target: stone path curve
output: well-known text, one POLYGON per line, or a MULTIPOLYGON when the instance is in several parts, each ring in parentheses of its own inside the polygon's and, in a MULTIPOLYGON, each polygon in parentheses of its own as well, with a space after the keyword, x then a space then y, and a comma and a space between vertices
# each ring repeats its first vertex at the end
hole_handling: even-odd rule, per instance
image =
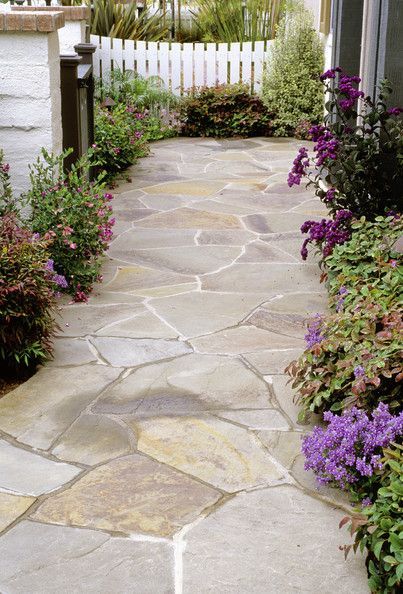
POLYGON ((280 139, 227 140, 175 139, 154 144, 151 156, 133 168, 133 181, 120 186, 115 198, 116 232, 104 270, 104 281, 87 304, 64 305, 54 361, 13 392, 0 399, 0 593, 5 594, 87 593, 102 594, 188 594, 367 593, 363 560, 352 557, 346 564, 338 547, 349 539, 337 529, 345 502, 329 490, 317 492, 312 478, 303 471, 299 449, 301 434, 308 429, 296 423, 297 408, 282 369, 303 350, 304 319, 327 306, 316 263, 300 263, 300 223, 323 214, 320 203, 302 188, 290 190, 284 180, 297 146, 296 141, 280 139))

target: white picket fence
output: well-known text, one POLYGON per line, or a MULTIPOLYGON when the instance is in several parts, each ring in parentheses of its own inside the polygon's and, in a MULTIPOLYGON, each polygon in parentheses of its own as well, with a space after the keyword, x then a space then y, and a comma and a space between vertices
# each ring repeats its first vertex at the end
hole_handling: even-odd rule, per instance
POLYGON ((164 82, 166 87, 177 95, 182 95, 191 87, 212 86, 218 84, 243 82, 249 86, 251 91, 257 92, 261 86, 263 64, 270 50, 271 41, 264 41, 237 43, 185 43, 153 42, 113 39, 106 37, 91 36, 91 42, 98 47, 94 55, 94 71, 96 76, 101 77, 116 69, 123 71, 131 70, 146 78, 158 75, 164 82))

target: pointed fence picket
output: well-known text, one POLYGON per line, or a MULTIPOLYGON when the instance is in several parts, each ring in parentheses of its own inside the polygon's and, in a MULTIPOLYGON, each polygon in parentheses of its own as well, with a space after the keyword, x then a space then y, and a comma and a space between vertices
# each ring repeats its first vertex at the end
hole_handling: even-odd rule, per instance
POLYGON ((260 89, 263 72, 263 65, 270 51, 271 41, 264 41, 236 43, 187 43, 151 42, 127 40, 105 37, 91 36, 91 42, 96 45, 97 49, 94 55, 94 71, 97 77, 107 77, 112 70, 134 71, 144 77, 157 76, 161 78, 167 88, 177 95, 181 95, 194 86, 212 86, 219 84, 244 82, 253 92, 260 89))

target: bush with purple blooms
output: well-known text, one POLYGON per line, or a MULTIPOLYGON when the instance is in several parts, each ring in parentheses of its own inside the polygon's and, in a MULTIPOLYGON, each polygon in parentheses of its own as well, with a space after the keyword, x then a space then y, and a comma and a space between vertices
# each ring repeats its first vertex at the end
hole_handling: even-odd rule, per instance
POLYGON ((323 219, 319 222, 307 220, 301 227, 301 232, 309 234, 303 243, 300 251, 303 260, 306 260, 308 256, 308 250, 307 245, 314 244, 318 247, 321 254, 325 258, 331 254, 334 247, 347 241, 351 236, 351 221, 353 216, 350 210, 340 210, 335 213, 334 219, 323 219))
POLYGON ((30 223, 33 231, 48 241, 50 257, 55 270, 66 279, 67 286, 60 286, 60 290, 71 293, 76 301, 85 301, 94 283, 100 280, 100 270, 103 256, 113 235, 114 218, 112 217, 111 194, 105 192, 105 187, 101 177, 94 182, 89 182, 87 174, 90 162, 86 156, 75 164, 67 174, 63 168, 63 156, 53 156, 42 149, 42 155, 31 168, 31 188, 27 194, 27 198, 32 209, 30 223))
POLYGON ((328 424, 326 428, 316 426, 312 433, 303 437, 302 450, 305 457, 305 470, 312 470, 315 474, 319 485, 328 485, 349 491, 355 501, 360 502, 365 498, 373 499, 376 495, 380 475, 383 468, 382 458, 383 448, 387 447, 393 442, 403 436, 403 412, 397 415, 391 414, 387 405, 381 403, 369 414, 355 407, 345 411, 340 416, 327 411, 323 417, 328 424))
POLYGON ((321 77, 326 92, 330 98, 326 103, 327 114, 325 118, 325 123, 313 126, 310 132, 315 143, 313 156, 309 157, 305 148, 301 148, 290 172, 288 182, 290 186, 299 185, 303 178, 307 178, 307 185, 315 188, 316 195, 325 202, 331 212, 335 213, 339 210, 350 210, 356 218, 365 215, 369 220, 390 210, 398 210, 402 200, 403 174, 403 121, 400 116, 403 111, 401 107, 387 108, 385 104, 392 90, 386 81, 382 83, 376 100, 366 97, 357 89, 360 79, 356 76, 350 76, 342 72, 340 68, 335 68, 324 73, 321 77), (361 116, 357 121, 358 111, 361 116))
POLYGON ((19 375, 25 371, 33 370, 35 366, 50 358, 52 351, 52 339, 56 325, 54 315, 55 301, 55 292, 65 280, 55 274, 49 260, 49 242, 35 236, 18 222, 14 212, 0 216, 0 366, 3 374, 19 375))

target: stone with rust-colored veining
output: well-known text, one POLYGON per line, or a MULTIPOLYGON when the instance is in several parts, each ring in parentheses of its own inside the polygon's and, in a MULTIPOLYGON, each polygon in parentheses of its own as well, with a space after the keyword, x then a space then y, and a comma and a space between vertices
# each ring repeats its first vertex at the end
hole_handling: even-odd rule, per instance
POLYGON ((20 516, 25 513, 34 502, 36 497, 23 496, 0 492, 0 532, 6 528, 20 516))
POLYGON ((135 223, 135 227, 150 228, 193 229, 221 229, 242 228, 240 221, 236 216, 229 214, 208 212, 210 211, 195 210, 188 208, 183 208, 154 215, 153 215, 142 221, 135 223))
POLYGON ((126 534, 139 533, 170 537, 174 535, 182 526, 195 520, 204 509, 216 503, 220 497, 219 492, 159 463, 137 454, 133 454, 107 463, 91 471, 67 490, 45 500, 33 515, 34 519, 43 522, 121 532, 126 534))
POLYGON ((130 423, 138 433, 138 449, 147 454, 186 473, 197 477, 205 482, 229 492, 233 492, 261 485, 277 484, 285 478, 284 473, 276 467, 254 436, 242 428, 207 415, 202 417, 176 418, 164 418, 136 421, 130 423))

